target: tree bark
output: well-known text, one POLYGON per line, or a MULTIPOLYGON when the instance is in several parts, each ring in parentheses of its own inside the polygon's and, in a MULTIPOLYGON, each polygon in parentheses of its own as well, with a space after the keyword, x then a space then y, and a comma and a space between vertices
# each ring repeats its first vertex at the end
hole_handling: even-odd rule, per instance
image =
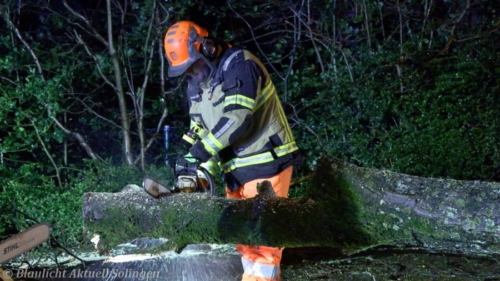
POLYGON ((335 159, 323 158, 319 162, 307 191, 307 198, 297 199, 276 198, 262 191, 257 198, 239 200, 211 197, 205 194, 181 194, 155 199, 142 192, 98 193, 85 193, 83 200, 83 214, 86 229, 103 237, 111 247, 124 241, 138 237, 168 238, 179 250, 188 244, 203 243, 228 244, 251 244, 288 247, 306 247, 310 246, 333 247, 350 255, 376 246, 415 247, 440 252, 475 254, 500 254, 500 184, 489 182, 448 180, 417 177, 388 171, 362 168, 335 159))

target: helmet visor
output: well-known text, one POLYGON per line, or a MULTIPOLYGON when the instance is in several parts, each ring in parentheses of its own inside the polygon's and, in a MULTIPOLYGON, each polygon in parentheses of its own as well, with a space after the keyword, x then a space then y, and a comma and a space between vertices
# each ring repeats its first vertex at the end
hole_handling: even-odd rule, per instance
POLYGON ((186 72, 186 70, 197 60, 189 59, 186 62, 180 65, 175 66, 169 65, 168 72, 168 76, 171 77, 177 77, 181 75, 186 72))
POLYGON ((171 77, 176 77, 181 75, 187 71, 194 63, 200 59, 202 59, 206 62, 207 62, 205 57, 196 51, 195 52, 192 48, 195 46, 189 46, 189 56, 185 62, 181 64, 177 65, 172 65, 169 59, 169 63, 168 76, 171 77))

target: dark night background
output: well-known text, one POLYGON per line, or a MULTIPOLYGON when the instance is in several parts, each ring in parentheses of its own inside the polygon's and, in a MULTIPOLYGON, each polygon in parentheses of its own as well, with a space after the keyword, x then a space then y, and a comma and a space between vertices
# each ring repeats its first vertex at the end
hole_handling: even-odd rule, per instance
MULTIPOLYGON (((186 152, 179 140, 188 124, 187 107, 182 79, 167 79, 162 44, 163 34, 171 24, 182 19, 193 20, 210 30, 210 34, 251 50, 261 59, 271 72, 298 143, 307 159, 304 165, 297 167, 295 179, 309 174, 322 153, 364 167, 377 168, 426 177, 489 181, 500 181, 500 97, 499 93, 500 43, 499 2, 495 0, 351 1, 245 1, 112 1, 108 12, 106 1, 5 1, 1 4, 0 59, 0 239, 40 221, 53 224, 55 238, 65 245, 73 247, 82 244, 80 209, 82 193, 90 191, 116 191, 128 183, 139 183, 144 175, 167 177, 170 170, 165 164, 165 155, 172 157, 186 152), (163 140, 163 125, 170 125, 170 149, 166 151, 163 140)), ((303 183, 292 187, 291 197, 302 197, 303 183)))

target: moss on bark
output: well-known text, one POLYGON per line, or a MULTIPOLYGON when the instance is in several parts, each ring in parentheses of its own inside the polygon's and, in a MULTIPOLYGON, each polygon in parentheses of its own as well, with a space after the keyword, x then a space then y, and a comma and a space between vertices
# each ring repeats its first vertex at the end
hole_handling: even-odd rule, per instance
POLYGON ((337 248, 346 253, 355 253, 371 247, 386 245, 401 247, 411 246, 450 252, 480 253, 499 252, 499 203, 490 196, 500 193, 498 184, 422 178, 385 171, 361 168, 335 159, 323 158, 316 168, 316 173, 304 199, 267 198, 258 197, 245 200, 224 199, 203 194, 179 194, 158 199, 154 199, 143 193, 86 194, 84 198, 84 213, 85 225, 90 231, 102 234, 111 246, 136 237, 162 237, 170 239, 171 243, 179 248, 187 244, 201 243, 232 244, 252 244, 287 247, 324 246, 337 248), (468 196, 475 192, 476 196, 468 196))

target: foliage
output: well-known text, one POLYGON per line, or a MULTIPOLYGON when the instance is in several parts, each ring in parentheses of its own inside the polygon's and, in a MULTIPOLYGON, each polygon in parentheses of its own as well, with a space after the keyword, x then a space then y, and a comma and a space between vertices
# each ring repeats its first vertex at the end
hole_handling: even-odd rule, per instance
MULTIPOLYGON (((165 165, 165 153, 172 159, 186 151, 179 143, 188 121, 183 85, 180 79, 167 79, 162 47, 163 34, 170 24, 181 19, 194 20, 210 30, 211 35, 228 40, 232 45, 248 48, 260 58, 272 75, 299 145, 306 157, 306 165, 295 167, 296 177, 308 175, 322 153, 362 166, 386 169, 423 176, 500 181, 499 123, 496 116, 499 111, 499 19, 494 0, 422 1, 284 1, 280 0, 204 1, 109 1, 113 8, 108 23, 106 1, 31 1, 7 1, 0 9, 5 28, 0 31, 0 174, 0 236, 28 226, 19 212, 54 223, 56 233, 79 233, 78 213, 83 191, 116 191, 129 182, 139 184, 144 174, 169 180, 171 171, 165 165), (162 138, 162 126, 166 124, 173 128, 171 148, 166 151, 162 138)), ((291 190, 291 197, 301 197, 307 182, 301 182, 291 190)), ((64 241, 75 243, 80 239, 67 236, 64 241)), ((223 195, 222 186, 218 186, 218 194, 223 195)))
MULTIPOLYGON (((22 164, 17 171, 2 169, 0 184, 4 187, 0 195, 1 208, 0 219, 0 233, 20 231, 40 222, 48 223, 51 227, 52 235, 58 242, 65 246, 76 247, 89 243, 88 238, 83 230, 83 222, 81 217, 82 199, 85 192, 119 192, 125 185, 132 184, 141 186, 144 173, 137 167, 123 164, 119 166, 113 165, 108 161, 103 163, 99 161, 86 160, 82 170, 70 179, 71 184, 59 186, 50 178, 40 173, 42 166, 38 164, 22 164)), ((163 175, 171 172, 164 167, 151 167, 150 174, 163 175)))
MULTIPOLYGON (((412 34, 412 29, 419 25, 408 18, 407 26, 399 38, 376 40, 377 29, 371 30, 373 37, 368 49, 359 44, 365 40, 350 43, 333 49, 334 54, 332 61, 337 65, 332 65, 320 74, 314 65, 303 67, 293 73, 291 79, 293 87, 289 92, 292 96, 298 122, 297 135, 306 151, 311 166, 322 152, 362 166, 382 168, 423 176, 465 179, 498 180, 499 176, 498 125, 494 119, 488 118, 498 113, 498 78, 493 75, 498 69, 498 33, 484 32, 490 27, 490 21, 459 24, 457 29, 461 37, 470 38, 461 42, 454 42, 456 34, 447 32, 453 20, 457 21, 464 6, 459 4, 448 15, 448 22, 429 32, 440 35, 432 43, 421 35, 430 30, 421 30, 418 36, 412 34)), ((488 8, 488 3, 471 10, 477 13, 488 8)), ((360 32, 365 31, 361 36, 369 35, 365 27, 358 27, 360 32)), ((428 19, 427 24, 436 24, 438 19, 428 19)), ((384 24, 386 31, 392 22, 388 21, 384 24)), ((471 12, 470 17, 476 16, 471 12)))
MULTIPOLYGON (((307 124, 312 128, 324 128, 317 131, 321 146, 327 147, 330 154, 363 166, 385 168, 423 176, 446 177, 461 179, 491 179, 498 162, 498 146, 493 143, 498 137, 498 125, 487 117, 498 111, 498 97, 496 93, 497 86, 485 87, 484 83, 497 84, 492 76, 480 68, 476 68, 478 61, 467 59, 460 54, 448 59, 451 63, 443 64, 440 58, 435 62, 427 62, 423 71, 417 68, 404 70, 408 78, 403 83, 407 90, 402 94, 394 90, 399 87, 397 77, 387 76, 385 68, 361 64, 357 65, 356 69, 362 71, 361 76, 367 77, 360 84, 344 83, 337 84, 334 90, 326 89, 318 93, 318 97, 304 103, 308 108, 307 124), (329 99, 334 110, 325 116, 322 104, 329 99), (329 119, 335 122, 336 126, 320 126, 329 119), (472 94, 468 87, 474 88, 476 93, 472 94), (427 85, 422 85, 421 81, 426 81, 427 85)), ((388 65, 391 61, 382 54, 378 59, 382 65, 388 65)), ((312 154, 317 154, 321 149, 314 143, 312 154)))

